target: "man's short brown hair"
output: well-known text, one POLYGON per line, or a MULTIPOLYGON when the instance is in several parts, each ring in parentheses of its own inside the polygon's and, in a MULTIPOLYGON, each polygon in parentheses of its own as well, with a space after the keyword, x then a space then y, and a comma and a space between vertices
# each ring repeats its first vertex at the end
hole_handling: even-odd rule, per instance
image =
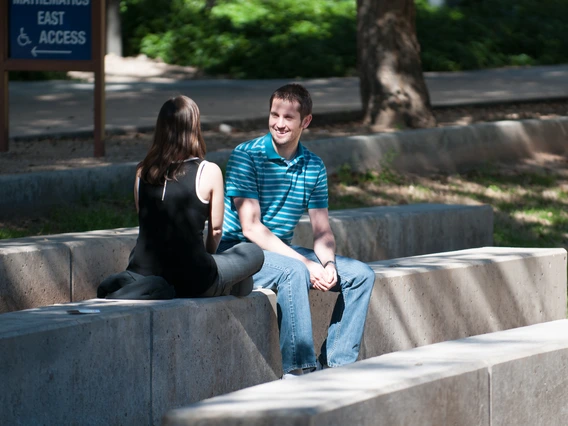
POLYGON ((309 91, 303 86, 296 83, 290 83, 278 88, 271 96, 269 104, 271 110, 273 101, 275 98, 290 102, 298 101, 301 120, 312 113, 312 101, 309 91))

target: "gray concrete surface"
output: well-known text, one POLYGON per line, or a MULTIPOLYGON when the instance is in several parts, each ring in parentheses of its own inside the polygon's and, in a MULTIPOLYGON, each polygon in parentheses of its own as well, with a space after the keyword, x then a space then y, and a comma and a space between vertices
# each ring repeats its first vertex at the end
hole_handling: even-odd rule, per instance
POLYGON ((276 323, 270 301, 261 291, 246 298, 225 297, 212 299, 141 302, 125 302, 94 300, 80 304, 61 305, 0 315, 1 360, 0 377, 4 390, 0 395, 0 424, 7 425, 148 425, 159 424, 160 417, 169 408, 275 379, 279 373, 280 356, 278 347, 276 323), (66 310, 78 307, 100 309, 98 314, 70 315, 66 310))
POLYGON ((96 287, 106 276, 122 270, 126 267, 128 256, 136 241, 138 233, 137 228, 131 228, 45 236, 4 240, 0 240, 0 313, 33 308, 58 303, 65 303, 93 298, 96 294, 96 287))
MULTIPOLYGON (((526 120, 476 124, 471 126, 429 129, 386 134, 365 135, 309 141, 304 144, 324 160, 329 173, 334 173, 340 167, 346 164, 356 171, 380 170, 386 167, 404 173, 459 172, 497 161, 511 161, 531 157, 540 152, 566 155, 568 151, 568 118, 546 120, 526 120)), ((136 163, 126 163, 102 167, 12 175, 0 175, 0 218, 16 214, 35 213, 69 202, 106 193, 131 194, 136 163)), ((221 165, 225 165, 230 153, 229 149, 210 153, 206 158, 221 165)))
MULTIPOLYGON (((361 359, 424 345, 554 320, 566 318, 567 286, 566 265, 566 251, 562 249, 547 249, 484 247, 478 248, 394 259, 368 263, 374 269, 376 279, 368 314, 361 350, 361 359)), ((337 294, 315 292, 312 296, 312 313, 315 318, 329 318, 337 294)), ((314 321, 313 328, 317 349, 326 337, 327 321, 314 321)))
MULTIPOLYGON (((134 425, 157 424, 168 410, 232 391, 275 380, 281 375, 275 295, 272 291, 257 290, 245 298, 227 297, 162 301, 119 301, 93 300, 0 314, 0 381, 6 391, 0 394, 0 424, 113 424, 134 425), (70 316, 66 311, 73 308, 96 308, 100 313, 70 316)), ((402 350, 443 340, 564 318, 566 306, 566 251, 562 249, 529 249, 482 248, 373 263, 376 279, 363 342, 362 357, 379 355, 385 349, 402 350)), ((416 397, 430 393, 442 411, 452 401, 465 409, 462 400, 451 395, 464 392, 468 399, 468 415, 488 407, 471 399, 478 391, 476 375, 463 382, 450 379, 436 388, 437 394, 423 389, 416 397)), ((314 290, 311 294, 313 324, 326 324, 331 314, 332 301, 314 290)), ((361 376, 348 369, 344 375, 331 378, 348 392, 356 388, 364 389, 367 383, 381 383, 370 370, 367 382, 359 383, 361 376)), ((323 394, 316 397, 333 409, 344 408, 340 390, 333 387, 334 399, 329 402, 323 394)), ((373 414, 405 415, 394 393, 387 405, 390 411, 378 411, 373 414)), ((302 399, 283 391, 281 400, 293 407, 302 399)), ((419 368, 420 374, 408 382, 432 378, 432 370, 419 368)), ((507 351, 518 348, 514 340, 502 339, 499 347, 507 351)), ((241 413, 249 404, 233 404, 234 413, 241 413)), ((321 345, 322 334, 315 330, 315 348, 321 345)), ((257 398, 257 403, 268 403, 275 398, 257 398)), ((315 398, 307 398, 301 404, 312 404, 315 398)), ((359 424, 356 417, 344 424, 359 424)), ((399 371, 393 377, 409 377, 399 371)), ((402 370, 414 375, 415 369, 402 370)), ((382 389, 396 389, 393 384, 382 389)), ((499 353, 494 345, 492 355, 499 353)))
MULTIPOLYGON (((464 205, 430 204, 425 203, 394 206, 384 206, 330 211, 329 215, 331 228, 336 239, 336 252, 341 255, 357 259, 365 262, 457 250, 493 245, 493 211, 490 205, 464 205)), ((304 247, 313 248, 313 234, 309 219, 305 214, 295 229, 293 243, 304 247)))
POLYGON ((90 168, 84 168, 10 175, 0 175, 0 218, 5 218, 23 214, 36 214, 44 212, 54 207, 59 207, 63 204, 75 202, 84 198, 88 199, 103 194, 112 194, 123 195, 132 193, 136 163, 124 163, 109 166, 90 168))
POLYGON ((478 426, 513 425, 524 426, 547 425, 565 425, 568 413, 567 398, 568 368, 565 360, 568 355, 568 320, 561 320, 426 346, 373 358, 344 367, 317 372, 294 380, 276 381, 200 402, 189 407, 170 411, 165 417, 162 425, 167 426, 234 426, 238 425, 265 426, 294 425, 327 426, 355 424, 360 426, 371 425, 407 426, 442 425, 478 426))
MULTIPOLYGON (((130 228, 14 239, 0 241, 0 313, 43 306, 55 303, 79 301, 95 297, 98 284, 108 275, 124 270, 128 262, 128 256, 135 244, 139 228, 130 228)), ((493 244, 493 211, 489 205, 473 206, 426 204, 418 204, 390 207, 380 207, 334 211, 330 212, 330 222, 336 238, 336 253, 359 259, 366 262, 376 260, 484 246, 493 244)), ((293 243, 309 247, 313 246, 312 230, 308 218, 304 217, 297 226, 293 243)))
MULTIPOLYGON (((183 94, 193 98, 199 105, 204 123, 237 122, 244 120, 256 120, 266 124, 269 97, 276 88, 293 80, 286 79, 272 80, 189 80, 166 83, 130 82, 106 84, 106 117, 108 131, 153 128, 160 106, 171 96, 183 94)), ((425 80, 434 106, 440 106, 560 98, 568 98, 568 65, 523 68, 512 68, 450 73, 425 73, 425 80)), ((11 138, 72 134, 91 132, 93 127, 93 84, 73 81, 49 81, 45 82, 9 82, 10 134, 11 138)), ((334 112, 361 111, 358 77, 345 78, 322 78, 301 80, 313 95, 315 120, 319 114, 334 112)))
POLYGON ((559 119, 506 121, 482 123, 468 126, 437 128, 391 133, 384 133, 336 138, 307 142, 306 146, 321 157, 326 165, 329 173, 333 173, 344 164, 350 165, 353 170, 362 172, 386 168, 403 173, 427 174, 440 172, 447 173, 461 172, 496 162, 513 162, 519 159, 531 158, 538 153, 546 153, 564 155, 568 154, 568 116, 559 119))

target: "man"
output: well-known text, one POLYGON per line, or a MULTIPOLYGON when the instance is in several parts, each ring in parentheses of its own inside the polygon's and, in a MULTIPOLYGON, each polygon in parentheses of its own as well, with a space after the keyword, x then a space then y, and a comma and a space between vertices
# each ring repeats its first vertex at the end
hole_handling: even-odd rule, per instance
POLYGON ((225 217, 220 251, 224 250, 241 241, 252 241, 264 249, 265 259, 262 269, 253 276, 255 286, 276 291, 280 329, 280 341, 284 378, 289 378, 322 368, 339 366, 357 361, 370 297, 375 277, 371 267, 359 261, 335 255, 335 242, 328 218, 328 199, 327 172, 322 160, 300 144, 301 133, 311 122, 312 101, 309 92, 300 84, 288 84, 276 90, 270 99, 269 134, 239 145, 231 154, 226 172, 225 217), (317 361, 314 349, 308 292, 310 288, 322 291, 340 291, 327 334, 317 361), (291 245, 294 229, 307 208, 313 231, 314 250, 291 245))

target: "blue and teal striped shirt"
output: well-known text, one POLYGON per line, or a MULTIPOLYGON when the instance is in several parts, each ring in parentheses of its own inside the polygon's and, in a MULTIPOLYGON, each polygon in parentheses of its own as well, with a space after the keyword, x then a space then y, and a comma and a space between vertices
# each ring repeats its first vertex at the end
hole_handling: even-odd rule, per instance
POLYGON ((262 223, 284 242, 290 245, 294 229, 306 209, 328 208, 328 194, 327 173, 323 161, 300 144, 296 156, 288 162, 276 153, 272 143, 271 133, 241 144, 234 149, 227 163, 225 189, 225 214, 223 228, 223 241, 245 241, 236 209, 232 201, 233 197, 253 198, 259 200, 262 223))

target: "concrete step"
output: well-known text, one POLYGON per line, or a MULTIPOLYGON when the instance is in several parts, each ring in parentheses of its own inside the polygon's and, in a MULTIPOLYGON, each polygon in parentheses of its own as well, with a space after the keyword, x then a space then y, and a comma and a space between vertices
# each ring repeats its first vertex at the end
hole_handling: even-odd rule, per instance
MULTIPOLYGON (((136 243, 138 228, 131 228, 4 240, 0 240, 0 313, 54 304, 85 300, 95 297, 98 284, 108 275, 124 270, 127 266, 129 253, 136 243)), ((491 245, 493 241, 493 213, 490 206, 473 206, 430 204, 417 204, 391 207, 380 207, 334 211, 330 212, 330 220, 337 244, 337 253, 365 261, 370 261, 491 245)), ((294 243, 308 247, 312 246, 312 230, 306 215, 296 228, 294 243)))
MULTIPOLYGON (((276 299, 272 291, 256 290, 245 299, 231 296, 207 299, 178 299, 167 301, 110 301, 98 299, 0 314, 0 382, 6 391, 0 393, 0 424, 157 424, 168 410, 219 395, 279 379, 282 373, 278 339, 276 299), (99 313, 72 315, 66 311, 79 308, 98 309, 99 313)), ((517 249, 488 247, 371 263, 376 275, 361 353, 361 359, 432 343, 566 318, 566 251, 562 249, 517 249)), ((319 350, 333 307, 334 295, 311 291, 315 347, 319 350)), ((339 399, 329 406, 341 406, 339 399)))
POLYGON ((316 372, 293 380, 276 381, 203 401, 185 408, 170 411, 164 416, 163 426, 238 426, 290 425, 301 426, 387 425, 391 426, 432 425, 488 426, 501 425, 531 426, 538 425, 565 425, 568 412, 566 402, 568 383, 568 319, 546 323, 436 344, 380 356, 343 367, 316 372))

